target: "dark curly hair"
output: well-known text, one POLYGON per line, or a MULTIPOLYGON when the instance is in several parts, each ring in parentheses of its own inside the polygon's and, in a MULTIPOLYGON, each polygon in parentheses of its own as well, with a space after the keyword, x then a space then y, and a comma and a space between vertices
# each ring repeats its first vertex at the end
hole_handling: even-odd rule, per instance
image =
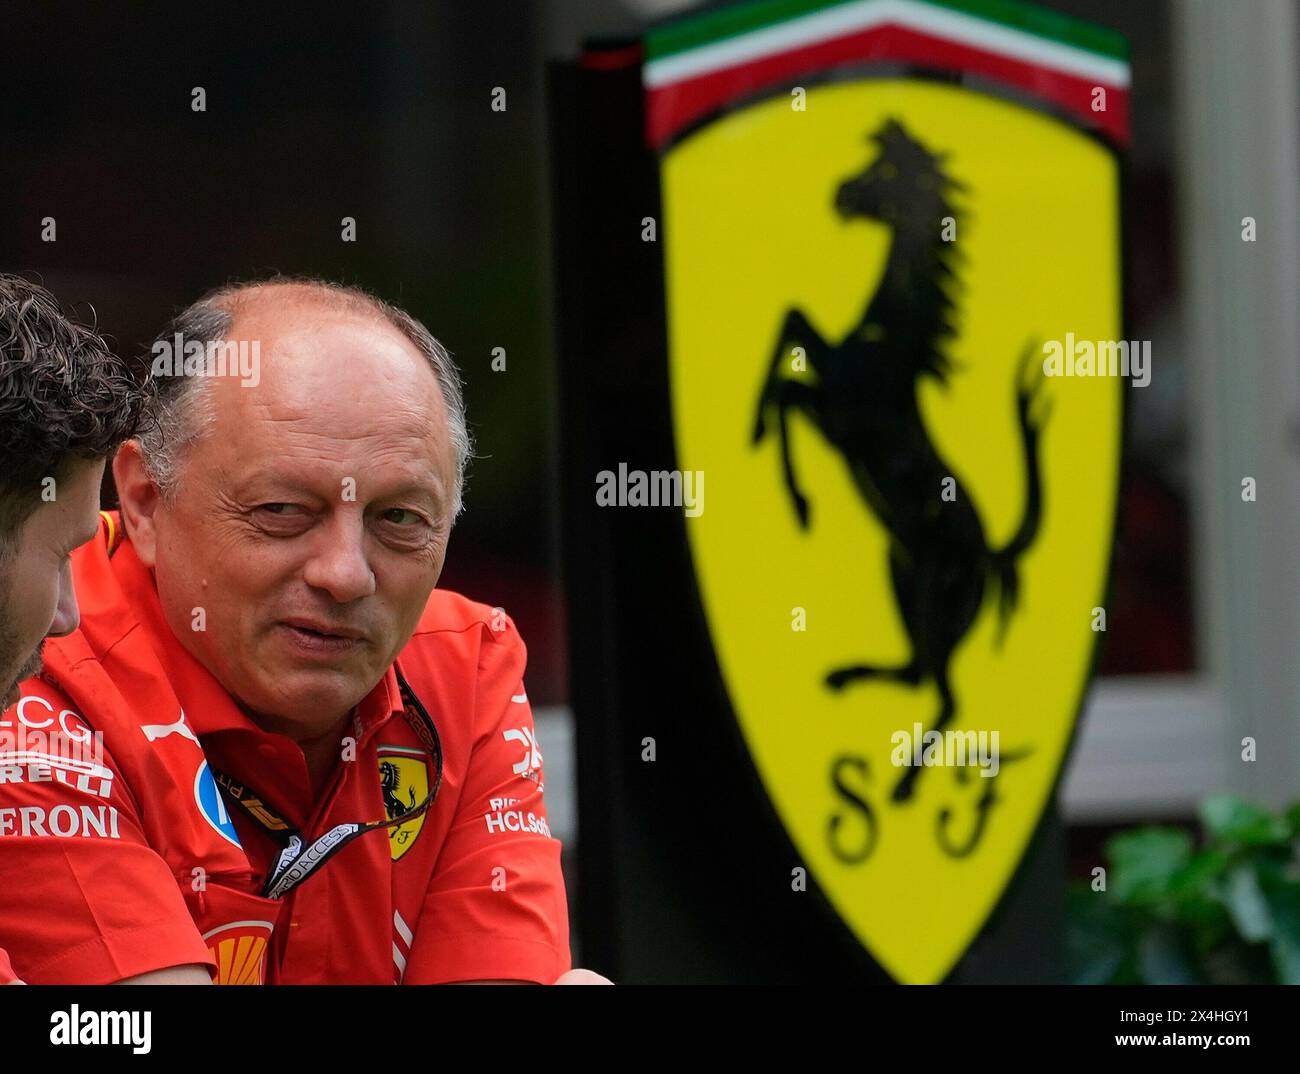
POLYGON ((45 288, 16 276, 0 274, 0 553, 39 505, 43 478, 59 478, 70 459, 107 459, 123 441, 135 434, 152 389, 144 366, 117 358, 95 330, 64 315, 57 301, 45 288))

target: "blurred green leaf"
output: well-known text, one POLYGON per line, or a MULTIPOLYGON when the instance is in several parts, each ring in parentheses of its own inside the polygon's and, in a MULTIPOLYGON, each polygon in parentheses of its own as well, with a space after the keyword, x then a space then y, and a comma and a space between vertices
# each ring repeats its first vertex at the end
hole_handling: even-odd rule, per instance
POLYGON ((1288 808, 1284 815, 1285 821, 1289 826, 1292 839, 1300 838, 1300 801, 1297 801, 1288 808))
POLYGON ((1106 844, 1109 891, 1095 894, 1085 882, 1071 890, 1068 942, 1072 979, 1081 982, 1138 983, 1300 984, 1300 801, 1278 816, 1236 797, 1223 796, 1205 800, 1200 809, 1207 844, 1196 850, 1191 835, 1182 829, 1154 826, 1133 829, 1113 836, 1106 844))
POLYGON ((1234 922, 1243 939, 1251 943, 1269 940, 1273 933, 1273 918, 1260 886, 1256 871, 1251 865, 1242 863, 1233 868, 1227 876, 1225 886, 1225 900, 1234 922))
POLYGON ((1233 859, 1233 855, 1216 847, 1196 852, 1171 878, 1168 887, 1168 894, 1174 898, 1184 898, 1209 897, 1215 889, 1215 885, 1226 873, 1233 859))
POLYGON ((1300 985, 1300 937, 1294 934, 1278 933, 1270 945, 1270 952, 1277 975, 1277 983, 1285 985, 1300 985))
POLYGON ((1285 984, 1300 984, 1300 887, 1289 870, 1280 867, 1261 872, 1261 885, 1274 922, 1273 936, 1270 945, 1270 953, 1277 975, 1277 982, 1285 984))
POLYGON ((1192 850, 1191 836, 1181 829, 1151 827, 1120 833, 1107 841, 1106 851, 1112 864, 1109 888, 1115 900, 1125 905, 1148 904, 1165 897, 1178 871, 1188 864, 1192 850))
POLYGON ((1187 931, 1197 955, 1207 954, 1225 943, 1238 940, 1234 923, 1228 910, 1222 901, 1215 897, 1197 895, 1180 901, 1177 907, 1177 920, 1187 931))
POLYGON ((1275 816, 1258 806, 1233 796, 1216 796, 1203 801, 1200 810, 1201 821, 1211 838, 1228 840, 1249 846, 1284 844, 1292 837, 1292 827, 1287 818, 1275 816))

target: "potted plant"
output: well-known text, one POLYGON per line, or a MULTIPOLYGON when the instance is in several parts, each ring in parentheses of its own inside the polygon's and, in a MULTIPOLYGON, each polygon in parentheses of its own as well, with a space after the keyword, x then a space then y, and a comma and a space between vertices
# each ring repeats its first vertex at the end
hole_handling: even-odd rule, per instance
POLYGON ((1075 983, 1158 984, 1300 984, 1300 801, 1280 815, 1235 797, 1221 796, 1207 799, 1199 809, 1203 843, 1198 847, 1191 833, 1178 827, 1150 826, 1115 834, 1105 843, 1106 870, 1072 886, 1069 895, 1068 946, 1070 977, 1075 983))

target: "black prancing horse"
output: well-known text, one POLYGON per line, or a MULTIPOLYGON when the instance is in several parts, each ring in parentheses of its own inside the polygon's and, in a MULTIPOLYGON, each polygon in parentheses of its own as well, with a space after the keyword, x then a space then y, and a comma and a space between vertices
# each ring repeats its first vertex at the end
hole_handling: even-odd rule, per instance
POLYGON ((382 795, 387 815, 390 820, 403 816, 415 807, 416 801, 414 788, 409 788, 409 804, 402 802, 396 795, 400 782, 400 774, 396 764, 384 759, 379 765, 382 795))
MULTIPOLYGON (((891 118, 870 139, 880 150, 866 170, 839 185, 834 204, 842 218, 866 217, 892 228, 890 253, 881 282, 856 325, 837 346, 822 339, 799 308, 789 309, 779 333, 758 404, 752 443, 763 440, 769 410, 776 410, 784 479, 801 526, 808 527, 809 504, 801 492, 791 460, 788 427, 790 410, 800 411, 840 453, 862 498, 889 535, 889 568, 896 601, 913 653, 903 666, 852 665, 829 671, 825 683, 837 691, 856 681, 882 678, 914 687, 932 680, 941 700, 934 728, 941 732, 955 715, 957 705, 948 676, 951 656, 977 617, 988 582, 999 586, 999 645, 1017 601, 1016 561, 1036 539, 1043 505, 1037 442, 1047 414, 1031 418, 1030 409, 1041 380, 1025 381, 1033 343, 1027 344, 1017 377, 1015 397, 1026 471, 1026 500, 1019 528, 1005 548, 990 549, 976 507, 929 436, 917 401, 920 378, 929 374, 946 387, 952 364, 942 351, 952 336, 955 242, 945 241, 943 221, 961 216, 949 197, 967 188, 944 173, 944 156, 933 154, 891 118), (789 379, 782 374, 793 346, 803 347, 815 381, 789 379), (952 477, 956 499, 946 503, 940 495, 944 479, 952 477)), ((891 793, 894 802, 910 799, 921 768, 908 766, 891 793)))

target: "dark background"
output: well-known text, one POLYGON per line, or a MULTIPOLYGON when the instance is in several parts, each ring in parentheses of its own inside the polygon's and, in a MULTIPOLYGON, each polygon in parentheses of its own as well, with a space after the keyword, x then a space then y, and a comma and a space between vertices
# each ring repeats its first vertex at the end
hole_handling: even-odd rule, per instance
POLYGON ((560 604, 548 566, 556 555, 548 448, 554 433, 551 421, 541 109, 535 6, 527 3, 312 5, 222 4, 138 16, 119 9, 58 2, 14 6, 6 13, 0 77, 0 268, 38 275, 64 303, 92 303, 102 328, 124 352, 145 347, 173 311, 226 280, 274 272, 307 273, 361 285, 408 309, 451 349, 467 382, 468 410, 479 447, 467 488, 467 508, 453 535, 442 584, 509 610, 531 649, 529 694, 542 705, 566 697, 560 604), (497 345, 507 351, 507 372, 493 373, 488 363, 497 345), (490 111, 491 88, 507 88, 507 111, 490 111), (356 219, 357 242, 341 242, 341 219, 356 219), (190 110, 194 86, 207 90, 207 112, 190 110), (41 241, 41 219, 57 222, 57 242, 41 241))

